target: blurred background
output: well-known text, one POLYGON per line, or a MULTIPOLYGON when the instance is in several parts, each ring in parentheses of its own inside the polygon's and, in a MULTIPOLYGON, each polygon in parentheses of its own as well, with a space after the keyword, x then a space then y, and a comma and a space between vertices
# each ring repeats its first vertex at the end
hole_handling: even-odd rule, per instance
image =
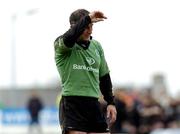
POLYGON ((155 134, 159 134, 166 131, 180 132, 180 70, 180 63, 178 59, 180 56, 179 50, 180 40, 180 19, 179 15, 180 11, 180 2, 177 0, 153 0, 149 1, 139 0, 128 0, 124 1, 112 0, 55 0, 0 0, 0 63, 0 133, 46 133, 55 134, 61 132, 58 119, 58 103, 61 87, 60 78, 56 69, 54 58, 54 50, 53 43, 55 39, 69 29, 69 17, 70 13, 79 8, 84 8, 90 11, 97 10, 104 12, 108 19, 103 22, 95 23, 92 36, 102 44, 105 54, 109 66, 113 84, 113 91, 117 100, 117 107, 120 107, 120 117, 123 109, 124 119, 119 118, 117 123, 112 127, 112 132, 117 133, 124 132, 145 134, 147 132, 155 134), (30 111, 39 115, 39 122, 35 122, 31 121, 30 111), (35 129, 34 124, 40 124, 35 129), (31 111, 31 107, 37 110, 31 111))

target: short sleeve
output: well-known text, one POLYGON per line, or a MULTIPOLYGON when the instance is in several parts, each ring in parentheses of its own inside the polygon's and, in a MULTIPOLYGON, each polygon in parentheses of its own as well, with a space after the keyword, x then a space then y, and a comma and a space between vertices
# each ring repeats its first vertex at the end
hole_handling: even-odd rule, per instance
POLYGON ((101 46, 99 47, 100 51, 99 49, 100 53, 100 55, 101 59, 99 73, 99 77, 101 77, 110 72, 107 62, 105 58, 104 52, 101 46))
POLYGON ((56 39, 54 43, 55 52, 61 54, 68 52, 72 50, 72 48, 67 47, 64 43, 63 38, 60 38, 60 37, 56 39))

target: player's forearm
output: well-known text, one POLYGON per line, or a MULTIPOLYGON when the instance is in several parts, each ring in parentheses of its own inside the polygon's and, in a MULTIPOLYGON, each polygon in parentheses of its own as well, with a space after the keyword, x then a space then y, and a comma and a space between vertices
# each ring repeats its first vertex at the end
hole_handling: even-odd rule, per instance
POLYGON ((64 42, 67 47, 73 47, 73 46, 79 37, 83 32, 87 26, 91 23, 91 18, 88 16, 83 17, 78 23, 77 23, 71 26, 71 28, 65 33, 64 33, 62 37, 64 42))
POLYGON ((100 78, 100 88, 102 95, 103 93, 104 98, 108 105, 110 104, 114 105, 114 97, 112 91, 112 84, 111 79, 109 74, 108 74, 104 75, 104 76, 100 78))

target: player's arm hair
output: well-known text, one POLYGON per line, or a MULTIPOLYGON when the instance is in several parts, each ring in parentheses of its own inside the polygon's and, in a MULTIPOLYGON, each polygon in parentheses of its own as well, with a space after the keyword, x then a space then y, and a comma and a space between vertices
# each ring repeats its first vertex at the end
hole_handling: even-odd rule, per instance
POLYGON ((85 17, 81 17, 83 18, 79 20, 76 24, 72 24, 69 30, 62 35, 62 36, 64 43, 66 46, 71 48, 71 46, 72 48, 79 37, 91 22, 91 18, 88 16, 83 16, 85 17))
POLYGON ((107 103, 107 105, 114 105, 114 97, 112 91, 112 84, 111 79, 109 73, 101 77, 100 78, 100 88, 101 92, 104 97, 104 99, 107 103))

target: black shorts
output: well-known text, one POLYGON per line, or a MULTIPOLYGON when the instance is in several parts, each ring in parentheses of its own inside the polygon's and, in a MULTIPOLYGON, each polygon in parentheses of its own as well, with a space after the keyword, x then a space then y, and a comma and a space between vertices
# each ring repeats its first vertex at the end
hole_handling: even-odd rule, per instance
POLYGON ((87 132, 91 132, 100 133, 109 132, 109 130, 108 125, 107 125, 105 116, 100 108, 100 104, 97 98, 89 97, 71 96, 63 96, 60 103, 59 116, 60 124, 63 132, 65 133, 70 130, 73 130, 87 132))

